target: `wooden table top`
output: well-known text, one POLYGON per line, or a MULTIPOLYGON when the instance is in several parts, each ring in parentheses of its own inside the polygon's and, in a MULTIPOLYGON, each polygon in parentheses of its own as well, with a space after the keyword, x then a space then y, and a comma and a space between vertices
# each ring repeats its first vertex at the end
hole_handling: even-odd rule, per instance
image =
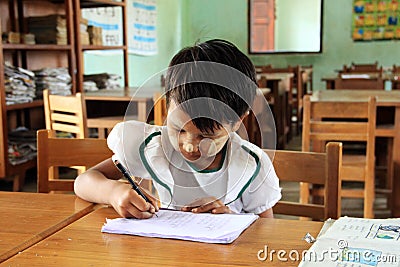
POLYGON ((139 101, 151 101, 155 92, 161 92, 164 90, 160 87, 127 87, 127 88, 115 90, 108 90, 106 89, 97 91, 89 92, 85 92, 84 95, 86 100, 97 100, 118 101, 132 101, 130 100, 139 101))
POLYGON ((345 90, 339 89, 341 90, 325 90, 315 91, 312 96, 310 101, 347 101, 351 102, 358 101, 368 101, 369 96, 376 96, 378 106, 400 106, 400 90, 394 90, 390 91, 382 90, 345 90))
MULTIPOLYGON (((322 226, 321 222, 274 219, 259 219, 239 236, 232 244, 210 244, 187 241, 102 233, 101 228, 107 218, 114 218, 118 217, 115 211, 111 208, 101 208, 73 223, 51 236, 6 261, 5 265, 12 265, 73 266, 91 265, 96 266, 115 265, 124 266, 128 265, 167 266, 205 266, 209 265, 218 266, 267 264, 271 266, 297 266, 300 262, 288 260, 288 262, 279 261, 276 252, 272 257, 272 261, 261 262, 258 258, 258 252, 268 246, 268 253, 282 249, 288 253, 292 250, 297 250, 301 257, 302 251, 308 249, 310 245, 301 239, 309 231, 313 236, 317 235, 322 226)), ((264 257, 263 252, 259 256, 264 257)))
POLYGON ((2 213, 0 223, 0 262, 12 256, 26 248, 36 243, 81 217, 92 211, 94 206, 93 204, 82 200, 73 195, 57 194, 45 194, 17 192, 0 192, 0 209, 2 213))

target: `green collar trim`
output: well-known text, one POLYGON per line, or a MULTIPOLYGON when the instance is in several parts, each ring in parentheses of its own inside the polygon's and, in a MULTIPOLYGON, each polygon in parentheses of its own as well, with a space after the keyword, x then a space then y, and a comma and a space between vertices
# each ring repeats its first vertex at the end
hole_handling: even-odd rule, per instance
POLYGON ((172 192, 168 185, 161 181, 157 176, 151 167, 147 160, 145 156, 144 151, 145 148, 152 139, 152 138, 156 136, 161 135, 161 132, 159 131, 151 134, 142 142, 139 148, 139 152, 141 160, 144 165, 144 166, 154 181, 158 183, 166 189, 169 193, 172 200, 172 192))
POLYGON ((241 149, 242 148, 254 158, 257 164, 256 168, 252 176, 251 177, 243 187, 235 199, 227 203, 224 204, 227 205, 228 205, 232 203, 241 197, 244 192, 249 186, 253 181, 258 174, 260 170, 261 167, 260 160, 257 154, 250 150, 250 149, 243 145, 241 145, 241 149))

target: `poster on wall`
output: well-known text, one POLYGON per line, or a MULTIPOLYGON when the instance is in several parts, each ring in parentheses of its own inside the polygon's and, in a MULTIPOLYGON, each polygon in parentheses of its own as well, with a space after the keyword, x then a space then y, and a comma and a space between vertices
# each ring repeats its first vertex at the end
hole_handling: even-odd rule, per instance
MULTIPOLYGON (((81 40, 84 40, 82 35, 86 30, 89 36, 90 44, 95 45, 116 46, 121 46, 123 42, 122 19, 122 12, 121 8, 117 7, 101 7, 99 8, 82 9, 81 30, 81 40), (92 37, 94 34, 94 38, 98 38, 99 40, 96 39, 96 43, 93 43, 92 37)), ((83 41, 81 42, 84 44, 89 44, 83 41)))
MULTIPOLYGON (((157 20, 157 7, 156 0, 128 0, 126 3, 127 12, 128 16, 127 25, 128 38, 127 42, 128 46, 128 52, 140 55, 156 55, 158 50, 157 43, 157 30, 156 26, 157 20)), ((81 23, 81 39, 83 45, 89 45, 122 46, 123 42, 122 7, 102 7, 98 8, 83 9, 81 23)), ((90 53, 103 54, 117 53, 121 53, 121 50, 95 50, 86 52, 90 53)))
POLYGON ((157 15, 156 0, 135 0, 131 1, 128 1, 128 14, 132 14, 132 16, 128 16, 128 30, 129 34, 128 47, 129 52, 140 55, 153 55, 157 54, 157 33, 156 29, 157 19, 157 15))
POLYGON ((352 25, 352 39, 355 41, 364 41, 385 40, 400 39, 400 27, 399 23, 400 17, 400 0, 353 0, 352 25))

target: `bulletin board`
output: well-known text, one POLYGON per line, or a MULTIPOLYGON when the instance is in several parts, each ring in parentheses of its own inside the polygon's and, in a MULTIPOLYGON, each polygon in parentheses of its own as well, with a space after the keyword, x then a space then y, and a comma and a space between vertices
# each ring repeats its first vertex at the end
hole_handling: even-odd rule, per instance
POLYGON ((400 27, 399 23, 400 17, 400 0, 353 0, 352 25, 352 39, 355 41, 366 41, 387 40, 400 39, 400 27))

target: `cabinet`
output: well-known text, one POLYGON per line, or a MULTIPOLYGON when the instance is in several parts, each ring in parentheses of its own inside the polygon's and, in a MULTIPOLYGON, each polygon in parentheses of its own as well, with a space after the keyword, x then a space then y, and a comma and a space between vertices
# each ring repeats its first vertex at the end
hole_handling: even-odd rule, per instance
POLYGON ((28 24, 26 18, 30 16, 46 16, 52 14, 59 14, 65 16, 66 44, 18 44, 0 43, 0 96, 1 100, 0 133, 0 179, 10 178, 14 179, 13 188, 15 191, 19 189, 24 180, 26 170, 36 166, 36 158, 21 164, 15 165, 10 164, 8 157, 8 133, 17 126, 25 126, 35 130, 37 129, 44 128, 43 101, 39 99, 29 103, 6 105, 5 79, 3 62, 8 61, 13 65, 32 70, 48 67, 68 67, 72 80, 72 93, 76 92, 76 78, 75 74, 76 66, 73 8, 73 0, 44 0, 42 1, 0 0, 0 28, 1 32, 11 32, 28 33, 28 24))
POLYGON ((78 91, 83 91, 83 77, 85 73, 84 66, 84 52, 91 50, 118 50, 122 51, 123 63, 123 80, 125 89, 126 91, 129 85, 128 78, 128 65, 127 26, 127 1, 121 0, 122 1, 102 0, 74 0, 76 9, 75 16, 75 22, 76 42, 77 76, 78 91), (105 45, 83 45, 80 36, 80 31, 82 14, 82 10, 86 8, 107 8, 109 7, 113 7, 121 9, 122 40, 122 45, 117 46, 105 45))

